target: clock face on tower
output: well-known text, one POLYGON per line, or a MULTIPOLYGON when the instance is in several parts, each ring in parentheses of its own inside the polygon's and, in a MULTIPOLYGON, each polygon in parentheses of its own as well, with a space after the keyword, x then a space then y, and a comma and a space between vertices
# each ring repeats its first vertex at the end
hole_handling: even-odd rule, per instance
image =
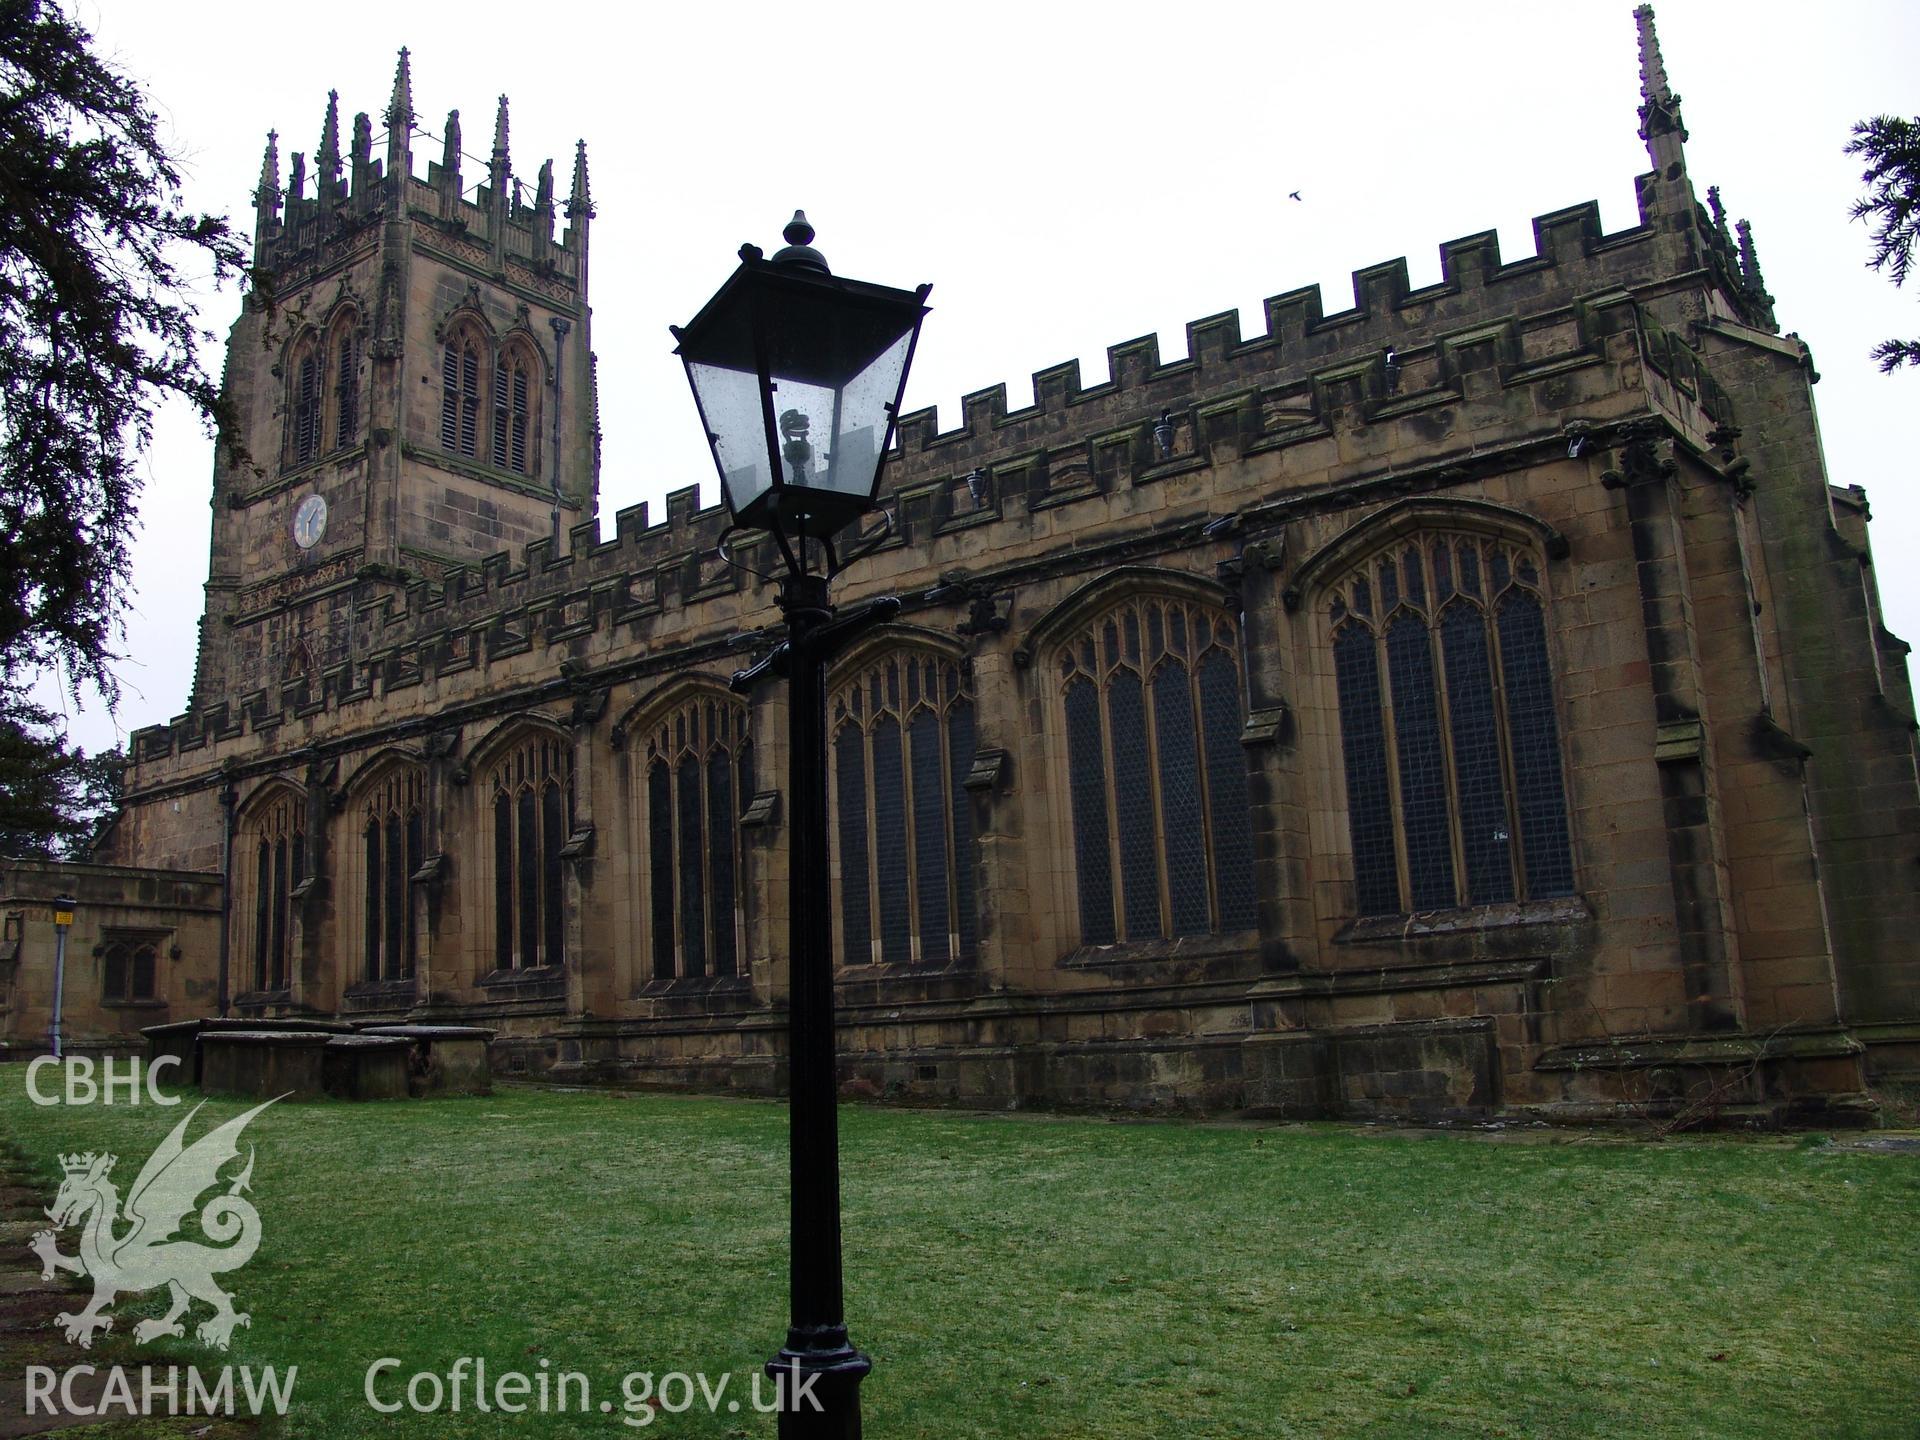
POLYGON ((297 545, 303 550, 310 549, 317 544, 324 534, 327 520, 327 504, 322 496, 316 493, 307 495, 297 506, 293 521, 293 536, 297 545))

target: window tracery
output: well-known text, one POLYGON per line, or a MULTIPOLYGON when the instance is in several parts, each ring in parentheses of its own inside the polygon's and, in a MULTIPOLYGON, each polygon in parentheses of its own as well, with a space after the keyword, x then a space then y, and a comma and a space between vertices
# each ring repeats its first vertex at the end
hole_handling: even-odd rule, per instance
POLYGON ((1243 718, 1238 622, 1222 610, 1193 600, 1140 594, 1105 609, 1055 649, 1053 662, 1064 725, 1081 942, 1092 945, 1252 929, 1256 922, 1247 762, 1240 741, 1243 718))
POLYGON ((410 881, 424 860, 426 778, 416 767, 398 767, 388 771, 364 795, 359 811, 363 885, 362 904, 362 975, 369 982, 410 978, 416 970, 418 941, 410 881))
POLYGON ((753 794, 753 758, 744 703, 702 692, 665 710, 646 732, 640 751, 642 829, 647 838, 645 885, 652 973, 655 979, 739 974, 742 919, 740 813, 753 794))
POLYGON ((1530 546, 1505 538, 1467 532, 1431 531, 1397 538, 1346 569, 1323 593, 1331 638, 1359 914, 1386 914, 1568 895, 1574 884, 1539 559, 1530 546))
POLYGON ((489 768, 493 837, 494 936, 496 969, 507 970, 560 966, 565 961, 565 921, 562 853, 571 825, 571 747, 562 737, 543 732, 528 735, 491 763, 489 768))
POLYGON ((972 813, 961 786, 975 752, 974 707, 970 684, 960 663, 922 650, 896 650, 864 664, 837 685, 829 701, 842 963, 933 963, 974 957, 977 946, 972 813))
POLYGON ((238 851, 247 893, 239 910, 249 928, 239 952, 251 960, 252 988, 256 991, 279 991, 289 986, 294 893, 306 877, 305 798, 287 789, 256 805, 243 826, 238 851))

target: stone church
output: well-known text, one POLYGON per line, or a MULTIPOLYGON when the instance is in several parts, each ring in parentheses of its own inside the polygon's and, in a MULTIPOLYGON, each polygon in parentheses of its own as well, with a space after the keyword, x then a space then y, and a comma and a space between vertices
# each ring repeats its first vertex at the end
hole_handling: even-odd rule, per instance
MULTIPOLYGON (((1403 260, 1356 272, 1354 308, 1327 315, 1314 288, 1268 300, 1265 333, 1245 338, 1231 313, 1190 323, 1186 358, 1164 362, 1152 336, 1111 347, 1108 381, 1084 386, 1073 362, 1040 372, 1024 409, 997 386, 966 397, 958 425, 906 415, 882 482, 892 528, 835 593, 905 602, 828 677, 832 877, 843 1080, 855 1091, 921 1101, 1223 1109, 1300 1116, 1650 1115, 1703 1107, 1761 1119, 1864 1114, 1870 1085, 1920 1075, 1920 810, 1907 648, 1881 621, 1863 492, 1825 477, 1806 344, 1779 329, 1750 234, 1689 171, 1681 109, 1642 6, 1639 223, 1607 234, 1592 202, 1537 218, 1535 256, 1504 262, 1491 232, 1443 244, 1440 283, 1411 289, 1403 260)), ((600 523, 587 157, 516 179, 503 97, 484 176, 464 170, 459 112, 422 172, 404 51, 376 153, 368 114, 344 138, 334 96, 311 164, 268 141, 256 207, 257 284, 230 334, 225 382, 241 456, 217 456, 207 603, 185 712, 134 737, 124 808, 91 867, 0 863, 0 1037, 29 1054, 46 1035, 51 893, 80 899, 66 974, 73 1043, 123 1045, 145 1024, 197 1015, 429 1018, 490 1027, 505 1071, 774 1094, 782 1090, 787 978, 784 694, 727 686, 777 639, 769 560, 687 489, 600 523)))

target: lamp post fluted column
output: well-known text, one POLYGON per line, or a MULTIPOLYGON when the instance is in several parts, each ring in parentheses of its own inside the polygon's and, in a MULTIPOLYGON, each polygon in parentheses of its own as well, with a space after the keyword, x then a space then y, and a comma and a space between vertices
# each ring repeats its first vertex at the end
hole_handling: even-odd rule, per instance
POLYGON ((861 1433, 858 1387, 872 1363, 851 1345, 844 1315, 837 1125, 837 1078, 829 892, 824 672, 832 637, 826 579, 816 575, 790 575, 782 579, 780 602, 788 624, 790 921, 790 1324, 785 1345, 768 1367, 788 1387, 779 1422, 781 1440, 855 1440, 861 1433), (808 1402, 808 1393, 820 1403, 817 1412, 808 1402))
POLYGON ((785 1440, 857 1440, 861 1433, 858 1387, 873 1365, 853 1346, 845 1323, 837 1125, 837 1072, 828 849, 826 726, 824 675, 832 660, 866 630, 898 614, 900 600, 881 596, 837 615, 828 603, 828 576, 795 571, 780 579, 780 601, 788 637, 765 661, 732 677, 735 690, 748 691, 769 675, 783 675, 789 683, 789 749, 788 802, 789 872, 790 1322, 785 1345, 765 1368, 782 1386, 778 1434, 785 1440))

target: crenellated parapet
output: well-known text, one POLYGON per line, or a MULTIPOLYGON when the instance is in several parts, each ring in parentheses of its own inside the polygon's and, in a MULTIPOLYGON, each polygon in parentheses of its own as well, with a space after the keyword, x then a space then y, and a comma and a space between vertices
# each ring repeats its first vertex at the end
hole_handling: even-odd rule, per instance
MULTIPOLYGON (((736 593, 753 583, 745 570, 717 554, 728 521, 723 507, 697 508, 697 491, 690 487, 666 496, 665 519, 653 524, 647 503, 619 511, 613 534, 603 541, 592 523, 573 528, 568 551, 559 551, 551 540, 538 540, 516 553, 502 552, 438 581, 370 568, 356 579, 353 624, 356 658, 278 687, 238 695, 133 734, 129 751, 138 765, 328 714, 341 714, 350 724, 353 707, 417 686, 424 680, 452 679, 537 650, 553 648, 555 666, 584 638, 630 633, 637 627, 678 631, 686 607, 736 593)), ((759 569, 755 543, 743 541, 733 559, 759 569)))
POLYGON ((1354 271, 1354 306, 1328 314, 1317 285, 1274 296, 1265 302, 1265 334, 1244 337, 1234 312, 1206 317, 1187 324, 1187 358, 1163 362, 1156 337, 1146 336, 1108 347, 1108 380, 1083 386, 1077 360, 1034 372, 1032 405, 1011 411, 1004 384, 967 395, 959 426, 943 431, 935 409, 907 414, 900 423, 901 447, 909 455, 949 448, 986 451, 1047 434, 1079 407, 1137 396, 1144 406, 1209 398, 1239 380, 1262 388, 1266 408, 1322 404, 1328 374, 1356 354, 1395 355, 1403 392, 1424 359, 1436 362, 1450 336, 1505 319, 1520 333, 1539 328, 1548 311, 1574 308, 1582 298, 1617 288, 1644 288, 1659 277, 1657 231, 1647 222, 1612 234, 1602 232, 1597 203, 1589 202, 1534 219, 1537 254, 1503 263, 1495 233, 1481 232, 1440 246, 1441 281, 1413 289, 1404 257, 1354 271))
MULTIPOLYGON (((1641 8, 1642 131, 1656 168, 1636 180, 1637 223, 1608 233, 1592 200, 1534 218, 1534 253, 1508 261, 1491 230, 1441 244, 1438 281, 1415 288, 1403 257, 1355 270, 1352 306, 1329 312, 1317 286, 1268 298, 1260 334, 1243 334, 1237 313, 1204 316, 1185 326, 1185 356, 1167 360, 1153 334, 1109 346, 1106 379, 1088 385, 1074 359, 1033 373, 1031 403, 1013 409, 1004 383, 967 394, 949 429, 931 407, 903 416, 881 481, 889 528, 848 584, 935 595, 950 575, 992 572, 1037 546, 1130 556, 1215 522, 1462 483, 1514 463, 1520 451, 1660 414, 1694 444, 1736 427, 1727 395, 1696 349, 1703 325, 1775 328, 1750 226, 1730 227, 1716 189, 1700 204, 1687 174, 1679 114, 1646 6, 1641 8)), ((581 414, 580 443, 509 475, 450 430, 444 382, 396 449, 374 428, 367 454, 403 457, 421 472, 395 491, 416 509, 390 545, 324 553, 246 589, 214 620, 246 643, 215 687, 277 683, 237 694, 196 694, 196 712, 133 738, 141 762, 295 722, 303 735, 351 732, 387 695, 448 680, 451 693, 522 693, 532 677, 711 662, 776 619, 763 544, 727 533, 727 514, 687 487, 617 514, 603 539, 584 500, 564 511, 547 503, 589 493, 579 474, 598 466, 591 355, 580 337, 571 379, 553 370, 581 414), (319 611, 328 642, 309 662, 301 624, 319 611)), ((414 175, 411 76, 404 51, 396 70, 383 168, 363 115, 343 156, 337 97, 330 97, 312 193, 301 155, 284 189, 271 138, 257 194, 262 254, 293 273, 376 243, 440 261, 417 364, 442 377, 441 325, 490 286, 499 325, 510 330, 515 301, 535 349, 565 343, 571 314, 584 319, 588 231, 595 214, 582 144, 563 205, 550 162, 527 198, 513 174, 508 101, 499 98, 486 160, 465 154, 459 111, 447 115, 439 160, 414 175), (547 307, 546 326, 526 325, 528 302, 547 307)), ((311 484, 298 469, 268 500, 311 484)))
MULTIPOLYGON (((1434 476, 1457 477, 1531 426, 1565 443, 1569 414, 1601 426, 1643 411, 1650 374, 1677 403, 1699 410, 1686 428, 1702 433, 1731 420, 1724 397, 1686 343, 1652 315, 1667 292, 1650 226, 1604 235, 1591 203, 1537 219, 1540 254, 1504 264, 1490 232, 1442 246, 1442 281, 1414 290, 1402 259, 1356 271, 1354 308, 1326 315, 1317 287, 1286 293, 1267 302, 1268 334, 1245 339, 1233 314, 1204 317, 1187 325, 1187 358, 1162 362, 1154 335, 1108 347, 1109 380, 1085 387, 1073 361, 1035 373, 1033 404, 1010 411, 1004 384, 965 397, 962 425, 942 433, 932 409, 905 416, 882 482, 893 530, 877 548, 894 572, 936 578, 1031 535, 1041 517, 1090 541, 1124 523, 1130 496, 1208 469, 1220 504, 1241 509, 1364 484, 1417 485, 1422 462, 1434 476), (1637 393, 1622 393, 1622 367, 1640 376, 1637 393)), ((605 538, 591 522, 573 527, 563 547, 548 538, 435 579, 399 572, 362 575, 353 617, 354 659, 274 690, 249 693, 133 737, 141 763, 330 713, 351 729, 356 706, 373 715, 380 699, 545 650, 544 674, 584 654, 723 658, 756 629, 776 622, 771 590, 753 572, 777 568, 753 537, 726 537, 728 514, 690 487, 668 493, 660 516, 646 503, 618 511, 605 538)))

